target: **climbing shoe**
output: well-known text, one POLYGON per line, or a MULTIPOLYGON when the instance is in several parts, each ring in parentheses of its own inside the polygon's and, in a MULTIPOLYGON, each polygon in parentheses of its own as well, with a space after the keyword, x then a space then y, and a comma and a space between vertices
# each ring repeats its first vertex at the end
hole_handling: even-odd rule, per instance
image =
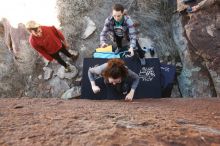
POLYGON ((73 60, 71 61, 76 61, 79 56, 79 55, 78 51, 77 54, 73 55, 72 55, 71 59, 73 60))

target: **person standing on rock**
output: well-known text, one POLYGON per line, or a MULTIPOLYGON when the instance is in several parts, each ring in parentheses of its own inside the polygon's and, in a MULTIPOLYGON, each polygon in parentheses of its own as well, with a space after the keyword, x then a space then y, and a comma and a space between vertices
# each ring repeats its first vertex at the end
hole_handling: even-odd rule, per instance
POLYGON ((79 54, 77 52, 77 55, 73 55, 66 49, 68 46, 68 45, 62 33, 57 29, 53 26, 43 26, 39 24, 34 21, 30 21, 26 23, 26 28, 30 34, 29 41, 32 47, 45 58, 49 61, 51 61, 54 59, 65 68, 65 72, 70 72, 71 70, 69 64, 68 64, 60 57, 59 52, 61 52, 65 55, 70 58, 74 61, 77 59, 79 54))
POLYGON ((117 58, 108 60, 108 62, 103 64, 102 65, 91 68, 88 71, 88 76, 91 83, 91 85, 92 89, 95 94, 99 92, 100 92, 101 89, 96 85, 95 80, 95 76, 100 75, 104 78, 104 81, 107 86, 112 86, 112 84, 114 88, 119 94, 124 95, 126 95, 125 100, 130 101, 132 101, 135 91, 139 83, 139 76, 135 73, 126 67, 124 61, 120 59, 115 59, 117 58))
POLYGON ((130 48, 127 50, 130 52, 130 56, 134 56, 134 52, 135 48, 136 50, 139 55, 140 60, 142 65, 145 65, 145 51, 142 50, 137 40, 136 32, 133 21, 131 19, 124 11, 124 7, 120 4, 115 4, 112 9, 112 15, 107 18, 106 18, 104 26, 100 35, 100 44, 102 48, 106 47, 108 46, 107 41, 107 35, 111 33, 112 34, 115 42, 116 40, 117 48, 115 51, 117 53, 123 51, 122 48, 122 41, 123 39, 127 39, 130 43, 130 48), (137 50, 136 48, 137 46, 137 50))

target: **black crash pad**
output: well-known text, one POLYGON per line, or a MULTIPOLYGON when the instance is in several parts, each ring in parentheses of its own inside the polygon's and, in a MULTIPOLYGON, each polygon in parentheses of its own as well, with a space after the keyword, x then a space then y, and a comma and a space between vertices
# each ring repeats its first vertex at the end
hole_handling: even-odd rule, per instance
POLYGON ((161 83, 162 97, 170 97, 171 95, 172 90, 176 75, 176 67, 173 65, 161 64, 161 83))
MULTIPOLYGON (((139 75, 140 79, 139 85, 138 86, 135 92, 134 99, 143 98, 154 98, 161 97, 160 70, 160 63, 158 58, 152 58, 146 59, 146 65, 142 67, 138 58, 132 57, 134 58, 125 58, 124 60, 129 69, 130 69, 139 75)), ((91 88, 91 86, 90 82, 88 78, 88 69, 97 65, 100 65, 108 61, 108 59, 92 58, 85 58, 83 64, 83 76, 82 81, 81 98, 84 99, 97 99, 95 100, 104 99, 124 99, 125 97, 120 95, 111 87, 105 85, 102 77, 98 77, 95 81, 97 85, 101 88, 101 92, 97 94, 94 94, 91 88)))

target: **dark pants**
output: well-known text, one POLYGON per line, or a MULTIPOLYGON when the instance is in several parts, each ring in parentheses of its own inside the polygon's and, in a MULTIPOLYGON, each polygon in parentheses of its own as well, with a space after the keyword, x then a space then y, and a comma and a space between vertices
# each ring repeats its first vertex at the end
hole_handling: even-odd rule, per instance
MULTIPOLYGON (((145 56, 145 51, 143 51, 139 43, 137 42, 139 41, 136 41, 136 45, 137 49, 133 51, 136 51, 138 54, 140 58, 144 58, 145 56)), ((115 35, 115 40, 118 48, 122 49, 122 41, 123 37, 119 37, 115 35)), ((118 52, 122 51, 124 50, 121 50, 118 52)), ((128 41, 130 41, 129 38, 128 41)), ((133 49, 135 49, 134 47, 133 49)))
POLYGON ((59 52, 61 52, 68 57, 71 58, 74 56, 70 54, 66 48, 62 45, 62 48, 60 50, 53 54, 51 54, 52 58, 53 58, 60 64, 66 68, 68 66, 64 60, 60 57, 59 52))

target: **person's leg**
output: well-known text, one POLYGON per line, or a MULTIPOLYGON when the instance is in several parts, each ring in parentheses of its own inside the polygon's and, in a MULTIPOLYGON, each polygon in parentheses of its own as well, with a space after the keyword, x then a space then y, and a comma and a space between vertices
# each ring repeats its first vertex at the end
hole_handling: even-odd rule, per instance
POLYGON ((68 50, 64 48, 61 48, 60 51, 61 52, 65 55, 70 58, 74 55, 70 54, 68 50))
POLYGON ((62 58, 60 57, 59 52, 59 51, 53 54, 50 55, 60 64, 66 68, 68 67, 68 66, 62 58))
POLYGON ((117 47, 118 48, 114 51, 117 53, 121 51, 122 47, 122 41, 123 37, 119 37, 115 35, 115 39, 117 47))
POLYGON ((136 50, 139 56, 139 59, 141 63, 141 65, 145 65, 146 64, 145 57, 145 51, 143 50, 142 49, 139 43, 138 42, 137 40, 136 42, 136 46, 137 50, 136 50))
POLYGON ((63 45, 62 47, 59 51, 63 53, 65 55, 70 58, 74 61, 78 58, 78 55, 72 55, 63 45))
POLYGON ((136 41, 137 53, 138 53, 140 58, 144 58, 145 56, 145 51, 143 50, 142 49, 138 41, 136 41))
MULTIPOLYGON (((145 56, 145 51, 143 51, 137 39, 136 42, 136 48, 135 49, 137 50, 133 50, 137 52, 140 58, 144 58, 145 56)), ((130 40, 128 36, 127 35, 127 39, 130 43, 130 40)))

